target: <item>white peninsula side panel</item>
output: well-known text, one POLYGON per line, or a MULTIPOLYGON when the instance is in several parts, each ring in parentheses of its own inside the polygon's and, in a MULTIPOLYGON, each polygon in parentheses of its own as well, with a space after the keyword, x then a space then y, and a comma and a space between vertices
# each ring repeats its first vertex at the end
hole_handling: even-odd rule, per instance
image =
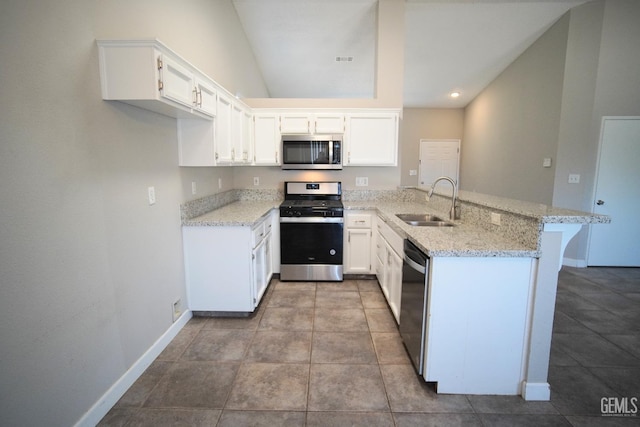
POLYGON ((535 260, 531 258, 438 257, 431 260, 429 284, 425 368, 424 379, 429 382, 437 382, 437 393, 520 395, 525 363, 532 282, 532 270, 535 260))

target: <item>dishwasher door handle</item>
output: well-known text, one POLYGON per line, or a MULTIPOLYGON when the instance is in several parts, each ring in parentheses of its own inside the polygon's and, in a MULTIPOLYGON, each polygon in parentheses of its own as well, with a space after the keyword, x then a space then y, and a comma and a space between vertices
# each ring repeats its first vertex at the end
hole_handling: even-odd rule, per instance
POLYGON ((405 254, 404 259, 404 260, 407 264, 409 266, 416 271, 422 274, 426 274, 426 266, 421 265, 417 262, 405 254))

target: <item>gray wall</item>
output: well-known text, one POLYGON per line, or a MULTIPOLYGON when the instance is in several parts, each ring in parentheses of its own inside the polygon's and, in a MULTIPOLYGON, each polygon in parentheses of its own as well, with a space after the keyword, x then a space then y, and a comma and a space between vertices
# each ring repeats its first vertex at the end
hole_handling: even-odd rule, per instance
MULTIPOLYGON (((464 138, 462 143, 461 184, 462 189, 548 204, 590 212, 592 208, 600 129, 603 116, 625 115, 640 116, 640 27, 640 2, 633 0, 597 0, 571 9, 465 108, 464 138), (581 184, 567 184, 569 173, 581 174, 581 184), (548 169, 542 168, 543 157, 553 158, 553 166, 548 169)), ((565 257, 581 263, 587 258, 588 226, 567 247, 565 257)))
POLYGON ((418 176, 409 176, 410 169, 418 170, 419 164, 419 139, 462 139, 464 126, 464 109, 434 109, 410 108, 403 111, 404 118, 402 123, 400 136, 401 186, 418 186, 418 176))
MULTIPOLYGON (((563 97, 563 106, 553 203, 558 206, 588 211, 592 208, 602 116, 640 116, 640 25, 640 2, 633 0, 608 0, 589 3, 572 10, 570 31, 563 97), (578 173, 582 176, 580 184, 567 184, 568 173, 578 173)), ((589 227, 585 227, 567 248, 567 256, 580 260, 586 259, 589 227)), ((630 201, 629 209, 635 209, 634 201, 630 201)))
POLYGON ((554 168, 543 168, 543 158, 548 157, 555 159, 560 118, 562 87, 569 19, 567 14, 546 32, 465 108, 464 135, 461 151, 461 189, 548 204, 552 203, 554 178, 554 168))
POLYGON ((185 298, 179 210, 179 204, 191 197, 190 182, 196 180, 203 195, 217 191, 217 177, 221 177, 226 188, 234 187, 231 169, 180 169, 177 165, 176 120, 115 102, 101 101, 96 38, 157 37, 232 90, 264 97, 265 91, 230 1, 193 0, 176 2, 166 0, 108 1, 67 0, 54 2, 0 1, 0 100, 0 362, 0 425, 69 425, 77 421, 172 324, 171 302, 185 298), (147 206, 147 186, 156 187, 157 205, 147 206))

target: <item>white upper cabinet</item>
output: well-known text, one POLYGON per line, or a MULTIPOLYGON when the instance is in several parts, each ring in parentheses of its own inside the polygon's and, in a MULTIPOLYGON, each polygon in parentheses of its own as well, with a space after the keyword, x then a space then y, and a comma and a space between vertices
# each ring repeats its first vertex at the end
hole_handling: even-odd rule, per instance
POLYGON ((177 119, 177 130, 179 153, 179 166, 190 166, 205 167, 216 166, 215 153, 215 125, 214 121, 210 121, 198 119, 177 119))
POLYGON ((214 83, 181 57, 156 40, 98 40, 102 97, 106 100, 117 100, 176 118, 191 118, 198 117, 210 119, 215 115, 215 110, 210 108, 216 92, 214 83))
POLYGON ((398 126, 399 114, 393 113, 366 112, 368 113, 355 113, 347 114, 344 141, 344 166, 397 166, 398 136, 398 126))
POLYGON ((232 109, 231 131, 232 147, 232 159, 234 164, 247 164, 251 163, 251 119, 251 115, 247 110, 237 103, 234 103, 232 109))
POLYGON ((253 142, 254 164, 264 166, 273 166, 280 165, 281 136, 279 122, 279 115, 275 114, 261 112, 253 114, 253 142))
POLYGON ((195 83, 192 71, 188 69, 170 56, 163 54, 159 54, 157 63, 160 73, 160 77, 159 92, 162 97, 182 104, 188 107, 194 106, 195 97, 194 95, 195 89, 195 83))
POLYGON ((214 85, 205 78, 196 76, 194 82, 194 99, 195 108, 202 112, 212 116, 216 116, 217 104, 217 91, 214 85))
POLYGON ((310 114, 300 113, 285 113, 280 116, 280 130, 282 134, 306 134, 313 133, 311 124, 312 118, 310 114))
POLYGON ((343 134, 345 130, 345 119, 344 114, 338 113, 316 113, 314 116, 315 133, 324 134, 343 134))
POLYGON ((399 110, 363 109, 276 109, 265 108, 253 110, 238 100, 225 89, 156 39, 141 40, 98 40, 102 99, 116 100, 176 118, 180 166, 257 165, 277 166, 281 164, 281 134, 343 134, 343 166, 397 166, 399 110))
POLYGON ((344 134, 344 114, 336 112, 295 111, 297 112, 282 112, 280 115, 280 130, 281 134, 344 134))
POLYGON ((218 96, 215 132, 215 153, 216 164, 221 165, 229 164, 233 163, 234 157, 234 148, 232 138, 232 126, 233 106, 231 98, 230 98, 220 94, 218 96))

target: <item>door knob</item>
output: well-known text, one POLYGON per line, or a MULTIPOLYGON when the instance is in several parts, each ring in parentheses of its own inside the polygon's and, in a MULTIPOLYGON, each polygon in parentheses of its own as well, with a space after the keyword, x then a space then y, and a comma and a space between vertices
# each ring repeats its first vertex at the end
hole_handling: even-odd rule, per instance
POLYGON ((600 206, 605 204, 606 203, 602 200, 599 200, 595 203, 600 206))

